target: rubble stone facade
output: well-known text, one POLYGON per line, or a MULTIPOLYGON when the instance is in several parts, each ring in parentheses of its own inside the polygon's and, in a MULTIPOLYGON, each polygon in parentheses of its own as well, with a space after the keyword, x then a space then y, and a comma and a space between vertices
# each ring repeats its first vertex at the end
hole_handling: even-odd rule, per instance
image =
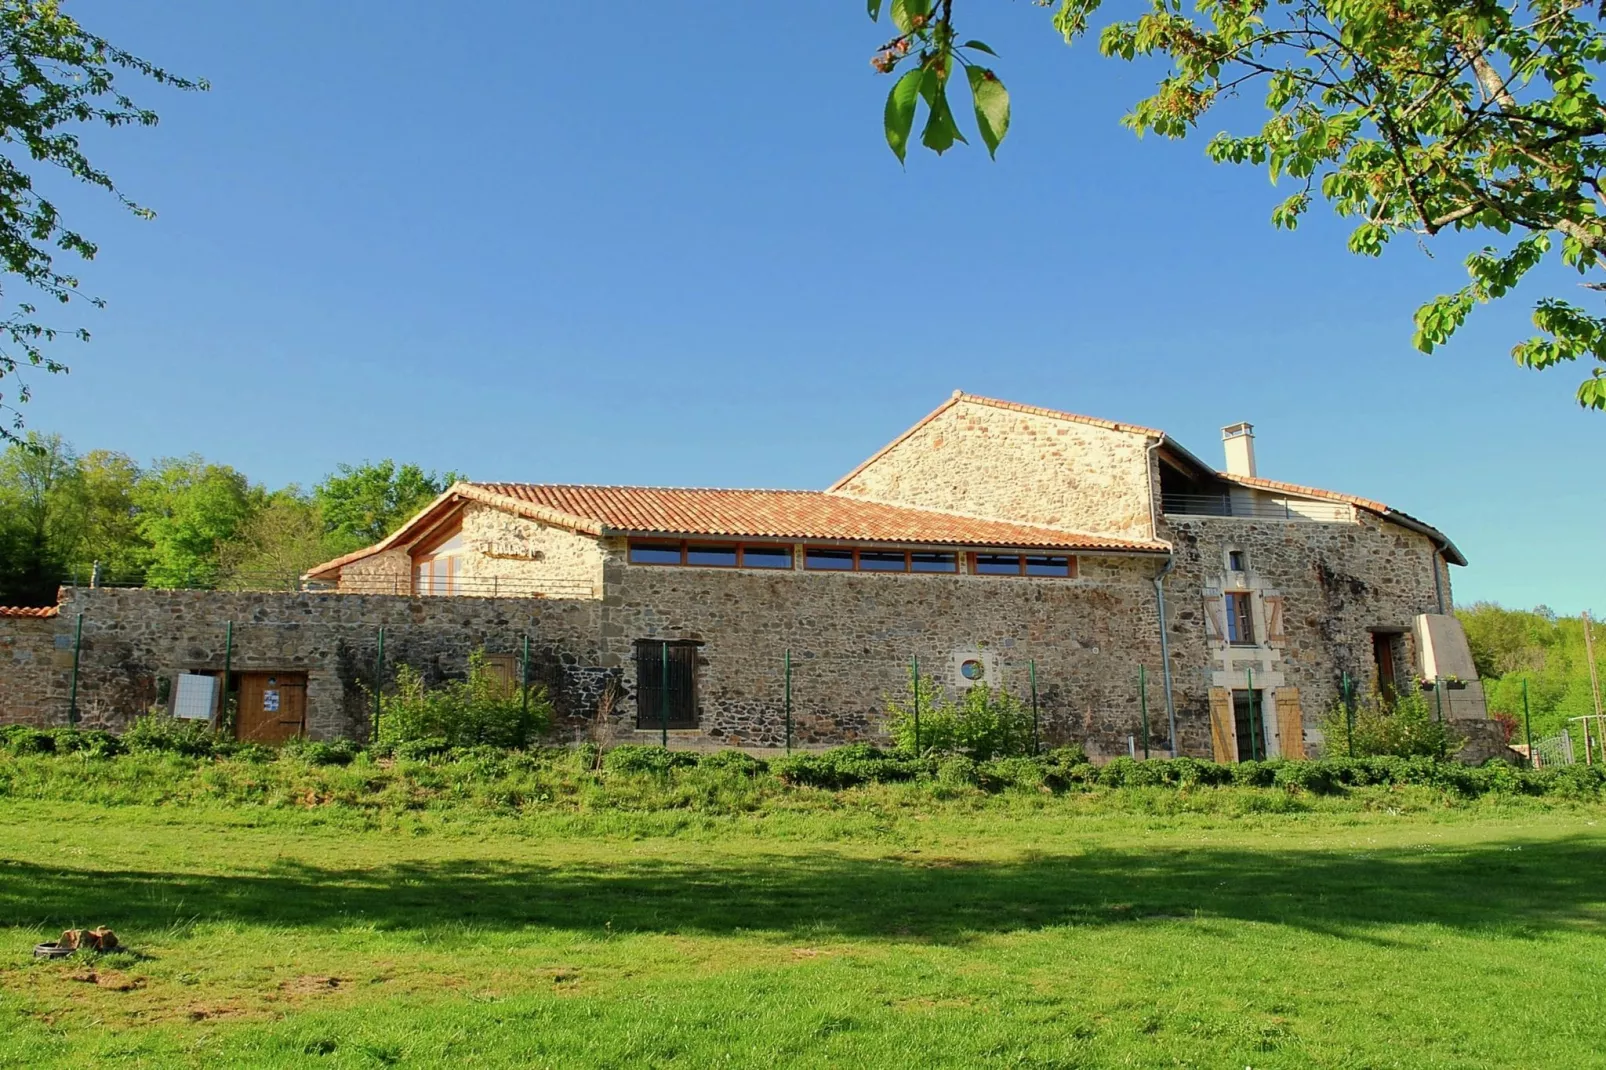
MULTIPOLYGON (((55 620, 0 620, 0 720, 65 721, 71 626, 84 614, 78 702, 86 722, 119 727, 152 703, 176 672, 223 669, 226 624, 234 622, 233 671, 307 672, 308 733, 316 738, 367 734, 380 627, 385 629, 383 681, 403 662, 435 678, 462 674, 471 653, 514 654, 529 635, 536 678, 549 686, 560 713, 556 736, 648 741, 659 735, 636 676, 637 643, 662 639, 696 643, 696 728, 673 731, 675 746, 773 748, 786 744, 785 658, 790 655, 792 740, 801 747, 885 739, 887 697, 906 695, 912 664, 956 694, 964 660, 985 666, 986 678, 1027 698, 1035 668, 1040 736, 1049 743, 1078 741, 1103 758, 1143 749, 1139 669, 1147 670, 1150 753, 1169 749, 1168 693, 1181 754, 1213 755, 1211 703, 1252 688, 1259 697, 1263 754, 1319 754, 1321 719, 1336 704, 1343 675, 1371 691, 1386 660, 1403 682, 1418 661, 1411 629, 1418 614, 1449 612, 1452 603, 1443 537, 1332 498, 1282 519, 1166 513, 1157 456, 1168 444, 1158 431, 959 396, 839 483, 838 496, 1169 545, 1077 554, 1073 576, 978 576, 965 553, 953 574, 813 571, 804 567, 806 542, 792 542, 792 569, 632 564, 628 532, 539 520, 468 496, 454 512, 436 503, 425 530, 339 568, 337 592, 285 594, 72 590, 55 620), (412 552, 461 524, 457 597, 412 597, 412 552), (1230 639, 1222 617, 1229 602, 1247 615, 1230 639)), ((1230 493, 1251 504, 1259 491, 1238 484, 1230 493)))

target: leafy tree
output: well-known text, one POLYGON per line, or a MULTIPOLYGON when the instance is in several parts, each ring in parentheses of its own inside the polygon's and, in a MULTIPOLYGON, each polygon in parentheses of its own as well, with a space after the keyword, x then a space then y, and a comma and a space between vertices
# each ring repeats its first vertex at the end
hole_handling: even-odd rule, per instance
MULTIPOLYGON (((1184 138, 1217 105, 1259 85, 1266 112, 1258 128, 1216 134, 1207 151, 1216 162, 1259 165, 1295 187, 1271 212, 1274 225, 1293 230, 1318 196, 1355 224, 1348 248, 1373 257, 1401 234, 1423 241, 1447 229, 1487 234, 1491 244, 1466 258, 1470 282, 1418 309, 1414 344, 1427 353, 1449 340, 1475 305, 1502 297, 1542 262, 1557 262, 1585 277, 1584 288, 1602 291, 1606 249, 1606 104, 1594 83, 1606 54, 1606 7, 1567 0, 1520 0, 1504 6, 1491 0, 1199 0, 1191 12, 1173 0, 1126 0, 1123 18, 1102 27, 1098 42, 1101 53, 1129 61, 1157 58, 1169 67, 1151 95, 1137 102, 1123 122, 1137 132, 1184 138)), ((871 61, 884 74, 905 69, 889 94, 884 119, 888 144, 902 160, 918 102, 928 105, 922 143, 939 154, 961 139, 944 91, 951 72, 964 68, 973 89, 978 126, 990 152, 1008 131, 1008 99, 995 75, 975 60, 991 50, 956 33, 952 0, 894 0, 887 6, 898 33, 871 61)), ((1580 404, 1606 410, 1606 316, 1556 294, 1539 298, 1532 317, 1539 333, 1513 347, 1516 362, 1536 370, 1579 359, 1598 362, 1576 393, 1580 404)), ((1054 24, 1069 44, 1086 35, 1103 0, 1057 0, 1054 24)), ((867 0, 870 16, 878 19, 883 0, 867 0)))
POLYGON ((218 555, 220 586, 245 589, 273 585, 293 586, 298 577, 310 567, 339 555, 344 550, 328 532, 319 508, 297 487, 291 486, 268 496, 264 505, 241 524, 230 540, 221 544, 218 555))
POLYGON ((398 528, 461 477, 450 471, 440 476, 411 464, 398 465, 390 458, 377 463, 366 462, 358 466, 343 464, 314 489, 313 498, 341 552, 359 548, 379 541, 398 528))
MULTIPOLYGON (((1543 606, 1531 611, 1512 610, 1488 603, 1478 603, 1458 611, 1486 692, 1490 711, 1513 716, 1521 724, 1525 683, 1534 736, 1550 736, 1569 726, 1567 719, 1594 712, 1583 620, 1579 617, 1559 617, 1543 606)), ((1606 631, 1597 624, 1595 628, 1597 670, 1606 681, 1606 631)))
POLYGON ((59 435, 42 435, 34 431, 25 439, 12 442, 0 457, 0 548, 4 548, 0 569, 0 595, 6 603, 50 604, 66 569, 71 546, 79 540, 82 517, 78 502, 78 459, 59 435))
POLYGON ((137 463, 123 453, 94 449, 79 459, 76 489, 79 499, 81 534, 77 546, 69 553, 69 567, 74 574, 87 575, 98 564, 102 575, 116 582, 139 573, 148 565, 149 547, 141 535, 134 494, 142 473, 137 463))
MULTIPOLYGON (((59 0, 0 0, 0 146, 0 266, 21 284, 0 320, 0 389, 8 375, 18 383, 0 393, 0 433, 0 443, 15 439, 23 424, 18 404, 27 401, 30 388, 17 377, 23 366, 41 366, 53 373, 67 370, 44 350, 58 330, 40 320, 34 301, 44 299, 64 304, 81 295, 77 278, 61 269, 54 257, 63 251, 89 261, 97 253, 95 244, 63 223, 57 206, 39 192, 35 183, 52 168, 109 192, 136 215, 147 218, 154 214, 129 199, 82 151, 77 130, 86 124, 154 126, 157 114, 136 105, 115 82, 120 71, 183 90, 205 90, 207 83, 180 78, 85 31, 75 20, 62 13, 59 0)), ((85 341, 89 334, 80 328, 71 333, 85 341)))
POLYGON ((265 493, 229 466, 210 464, 196 454, 189 457, 161 459, 136 484, 132 497, 137 510, 140 535, 150 544, 151 559, 145 582, 153 586, 186 586, 216 580, 221 547, 235 537, 264 502, 265 493))

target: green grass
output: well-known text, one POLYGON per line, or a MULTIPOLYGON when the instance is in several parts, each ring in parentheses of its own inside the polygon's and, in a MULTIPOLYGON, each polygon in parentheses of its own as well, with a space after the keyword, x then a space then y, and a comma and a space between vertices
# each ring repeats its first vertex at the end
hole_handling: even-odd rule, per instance
POLYGON ((375 814, 332 806, 122 805, 66 801, 0 800, 0 1066, 189 1065, 821 1066, 1604 1067, 1599 1016, 1606 964, 1606 806, 1513 799, 1453 803, 1419 789, 1289 805, 1285 792, 1216 789, 1189 811, 1171 789, 1093 797, 954 796, 887 787, 807 795, 792 808, 742 814, 577 811, 554 807, 504 817, 467 807, 375 814), (29 949, 69 924, 113 926, 132 950, 95 961, 33 962, 29 949))

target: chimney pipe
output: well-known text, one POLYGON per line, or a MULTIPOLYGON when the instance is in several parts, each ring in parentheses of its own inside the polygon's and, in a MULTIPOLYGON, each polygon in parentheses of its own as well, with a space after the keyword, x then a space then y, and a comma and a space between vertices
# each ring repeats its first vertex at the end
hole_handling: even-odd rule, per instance
POLYGON ((1252 477, 1257 476, 1254 444, 1253 425, 1245 421, 1222 428, 1227 474, 1252 477))

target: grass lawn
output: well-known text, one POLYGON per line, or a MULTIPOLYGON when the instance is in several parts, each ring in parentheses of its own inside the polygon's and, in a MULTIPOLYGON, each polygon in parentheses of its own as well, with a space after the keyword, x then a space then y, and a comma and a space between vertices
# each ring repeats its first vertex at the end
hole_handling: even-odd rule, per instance
POLYGON ((1522 802, 1423 809, 1169 815, 1059 801, 1035 808, 934 803, 924 811, 878 804, 872 792, 828 813, 714 818, 662 833, 578 824, 572 816, 406 815, 385 819, 233 808, 0 800, 0 1065, 507 1066, 1606 1067, 1606 807, 1522 802), (30 947, 71 923, 114 927, 133 951, 99 960, 34 963, 30 947))

